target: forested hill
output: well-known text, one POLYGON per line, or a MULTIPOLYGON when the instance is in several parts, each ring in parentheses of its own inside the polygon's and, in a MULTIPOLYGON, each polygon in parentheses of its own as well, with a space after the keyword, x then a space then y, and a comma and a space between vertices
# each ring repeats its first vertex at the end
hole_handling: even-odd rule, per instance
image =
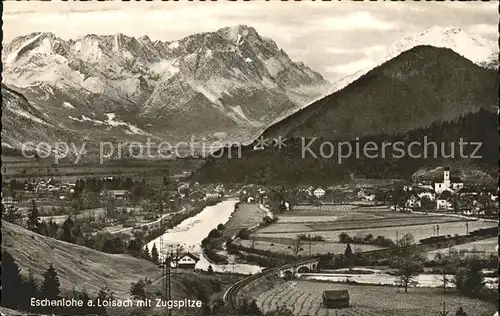
MULTIPOLYGON (((478 112, 465 114, 450 122, 434 122, 429 127, 414 129, 406 133, 390 135, 380 134, 349 142, 354 151, 358 142, 360 149, 368 142, 375 142, 380 149, 383 143, 402 141, 405 145, 400 147, 406 150, 409 144, 414 141, 423 143, 426 135, 428 143, 435 141, 438 153, 434 152, 434 145, 427 146, 427 158, 413 158, 406 154, 403 158, 400 151, 392 151, 390 145, 385 151, 385 158, 379 151, 378 158, 369 158, 365 156, 344 158, 339 164, 337 149, 337 141, 328 140, 334 145, 334 153, 331 157, 321 157, 320 145, 327 140, 316 139, 309 147, 310 151, 304 151, 304 146, 309 145, 310 139, 295 139, 286 141, 287 147, 280 149, 271 145, 263 150, 254 150, 252 146, 243 148, 241 158, 237 158, 237 149, 233 148, 232 158, 228 160, 227 153, 221 154, 222 158, 209 158, 202 167, 192 175, 198 182, 242 182, 267 184, 282 183, 297 184, 302 183, 313 184, 331 184, 349 181, 351 173, 372 178, 398 178, 409 179, 412 174, 421 167, 433 167, 445 165, 456 165, 480 169, 492 174, 496 174, 498 153, 498 118, 496 113, 481 108, 478 112), (482 146, 475 152, 477 145, 465 145, 462 154, 459 147, 460 138, 464 142, 480 142, 482 146), (454 147, 454 158, 447 158, 452 152, 450 147, 454 147), (464 158, 461 156, 470 156, 474 153, 477 158, 464 158), (310 154, 311 150, 317 157, 310 154)), ((413 145, 411 152, 413 157, 426 154, 423 146, 413 145)), ((330 146, 323 145, 323 151, 329 156, 330 146)), ((369 156, 377 151, 371 150, 369 156)))
POLYGON ((477 111, 482 108, 492 111, 496 111, 498 100, 498 72, 478 66, 469 60, 449 49, 429 46, 417 46, 393 58, 370 71, 341 90, 313 103, 283 120, 269 127, 263 134, 267 137, 285 136, 289 137, 322 137, 328 139, 352 139, 385 133, 393 135, 428 126, 433 122, 456 120, 461 115, 477 111))

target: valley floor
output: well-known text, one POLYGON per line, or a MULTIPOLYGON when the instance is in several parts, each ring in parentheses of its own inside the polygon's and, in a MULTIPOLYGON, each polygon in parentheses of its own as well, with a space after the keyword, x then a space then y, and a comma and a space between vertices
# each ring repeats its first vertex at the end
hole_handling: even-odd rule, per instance
POLYGON ((260 294, 257 299, 258 306, 265 312, 283 305, 291 307, 296 316, 312 315, 317 316, 409 316, 438 315, 443 308, 443 303, 447 304, 446 309, 454 313, 461 305, 469 316, 492 316, 497 309, 496 305, 479 300, 467 298, 453 292, 445 293, 440 289, 426 288, 410 288, 407 294, 402 290, 395 287, 339 284, 307 281, 289 281, 260 294), (348 290, 350 297, 350 307, 342 309, 327 309, 322 307, 322 293, 327 290, 348 290))

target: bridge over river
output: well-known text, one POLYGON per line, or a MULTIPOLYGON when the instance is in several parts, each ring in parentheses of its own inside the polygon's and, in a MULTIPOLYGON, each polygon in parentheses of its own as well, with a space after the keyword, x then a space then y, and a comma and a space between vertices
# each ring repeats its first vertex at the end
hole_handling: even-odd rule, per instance
POLYGON ((223 299, 226 305, 233 309, 236 309, 238 305, 238 295, 241 289, 256 280, 267 275, 277 274, 281 277, 285 277, 292 276, 298 273, 305 273, 313 271, 317 268, 319 261, 319 257, 314 257, 312 258, 302 259, 277 267, 264 270, 263 271, 246 278, 235 283, 229 288, 228 288, 224 294, 223 299))

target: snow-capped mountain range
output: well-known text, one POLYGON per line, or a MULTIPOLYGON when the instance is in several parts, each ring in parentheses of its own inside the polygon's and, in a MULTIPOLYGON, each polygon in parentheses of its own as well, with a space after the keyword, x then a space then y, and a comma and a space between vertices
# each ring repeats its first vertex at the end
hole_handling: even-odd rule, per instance
POLYGON ((293 62, 286 53, 271 40, 261 36, 251 27, 241 25, 221 29, 215 32, 195 34, 180 40, 170 42, 152 41, 146 36, 135 38, 121 34, 100 36, 92 34, 76 40, 64 40, 51 33, 34 33, 16 38, 3 47, 2 61, 4 65, 3 83, 20 93, 43 115, 53 120, 57 126, 82 133, 100 130, 103 135, 112 130, 115 138, 137 135, 174 139, 194 136, 209 136, 213 138, 238 137, 263 128, 281 114, 289 113, 322 95, 329 89, 330 83, 318 73, 299 62, 293 62))
POLYGON ((135 38, 121 34, 100 36, 92 34, 76 40, 64 40, 51 33, 34 33, 16 38, 4 46, 2 51, 3 81, 11 90, 2 93, 4 114, 1 120, 4 124, 2 140, 12 147, 18 147, 22 142, 41 140, 131 141, 149 138, 176 140, 202 136, 212 140, 248 141, 259 134, 268 126, 275 123, 324 96, 342 89, 375 67, 416 46, 425 45, 449 48, 482 67, 498 68, 498 43, 482 37, 469 35, 460 29, 452 27, 435 27, 424 32, 403 38, 388 49, 386 56, 372 67, 360 70, 332 85, 319 74, 300 62, 295 62, 269 38, 262 37, 251 27, 240 25, 233 27, 227 27, 214 32, 195 34, 176 41, 152 41, 146 36, 135 38), (31 131, 20 130, 31 126, 31 131))
POLYGON ((361 69, 350 75, 349 75, 334 83, 329 93, 332 93, 345 87, 375 67, 397 56, 403 52, 420 45, 427 45, 431 46, 451 49, 460 55, 470 60, 480 66, 488 68, 498 69, 498 60, 499 52, 498 43, 494 41, 478 35, 470 35, 461 29, 452 26, 444 27, 436 26, 420 33, 404 37, 389 47, 384 57, 382 58, 371 67, 361 69))

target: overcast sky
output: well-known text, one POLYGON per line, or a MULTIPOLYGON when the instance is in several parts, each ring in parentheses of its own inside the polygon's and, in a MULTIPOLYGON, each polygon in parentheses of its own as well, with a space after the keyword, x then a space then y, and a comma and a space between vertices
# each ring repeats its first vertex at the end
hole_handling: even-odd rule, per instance
POLYGON ((260 34, 271 38, 295 60, 302 61, 325 76, 329 80, 334 81, 376 61, 388 46, 402 37, 423 31, 434 26, 453 26, 461 28, 471 34, 477 34, 493 39, 498 39, 498 2, 414 2, 316 2, 308 1, 298 2, 264 1, 242 2, 198 2, 58 2, 20 2, 8 1, 4 4, 3 21, 4 41, 9 41, 18 36, 33 32, 52 32, 63 39, 78 38, 90 33, 99 34, 112 34, 121 33, 135 37, 147 35, 153 40, 175 40, 194 33, 212 31, 222 27, 243 24, 253 26, 260 34))

